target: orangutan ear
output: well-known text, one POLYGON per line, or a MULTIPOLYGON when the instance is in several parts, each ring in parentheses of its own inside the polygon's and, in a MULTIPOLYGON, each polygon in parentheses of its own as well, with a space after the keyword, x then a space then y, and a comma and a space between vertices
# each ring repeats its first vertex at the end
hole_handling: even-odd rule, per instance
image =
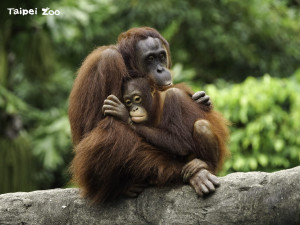
POLYGON ((151 87, 151 94, 153 98, 156 93, 156 89, 153 87, 151 87))

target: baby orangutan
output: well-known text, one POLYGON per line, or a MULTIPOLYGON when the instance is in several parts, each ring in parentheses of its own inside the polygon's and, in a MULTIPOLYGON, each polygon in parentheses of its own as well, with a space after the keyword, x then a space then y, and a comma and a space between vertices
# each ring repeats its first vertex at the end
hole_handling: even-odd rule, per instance
POLYGON ((182 169, 183 182, 189 182, 193 186, 199 186, 196 192, 200 195, 206 194, 215 191, 215 188, 219 186, 219 180, 213 173, 220 169, 227 151, 226 144, 229 135, 226 120, 218 113, 212 110, 206 111, 191 99, 192 93, 184 84, 170 86, 164 90, 159 90, 152 81, 146 78, 137 78, 125 82, 123 89, 123 97, 127 110, 124 110, 124 105, 116 98, 112 94, 104 103, 103 110, 105 114, 114 116, 129 124, 133 129, 149 143, 174 156, 182 159, 187 163, 182 169), (197 175, 197 179, 193 178, 197 175))

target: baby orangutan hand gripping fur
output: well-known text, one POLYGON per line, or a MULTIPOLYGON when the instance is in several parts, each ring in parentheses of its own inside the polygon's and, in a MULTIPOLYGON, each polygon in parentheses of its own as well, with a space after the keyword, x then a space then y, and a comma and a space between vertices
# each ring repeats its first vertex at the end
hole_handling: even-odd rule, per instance
POLYGON ((167 152, 189 163, 187 163, 182 169, 183 182, 188 182, 194 187, 199 196, 215 191, 215 188, 219 186, 219 179, 213 174, 220 168, 227 153, 226 144, 228 137, 227 121, 217 112, 204 110, 196 103, 191 98, 192 92, 183 84, 171 86, 163 90, 159 90, 151 79, 143 78, 137 78, 125 82, 123 89, 123 97, 126 108, 115 96, 111 95, 105 100, 103 108, 104 114, 114 116, 131 125, 132 128, 149 143, 158 147, 163 151, 167 152))

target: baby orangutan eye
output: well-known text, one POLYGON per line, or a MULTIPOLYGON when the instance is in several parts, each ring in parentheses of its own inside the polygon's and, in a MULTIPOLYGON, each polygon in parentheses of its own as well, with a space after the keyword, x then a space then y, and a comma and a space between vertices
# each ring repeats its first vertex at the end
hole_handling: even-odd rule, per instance
POLYGON ((130 105, 131 107, 132 103, 128 98, 126 101, 125 99, 125 105, 129 107, 130 105))
POLYGON ((136 103, 141 103, 142 99, 140 96, 134 96, 133 101, 136 103))

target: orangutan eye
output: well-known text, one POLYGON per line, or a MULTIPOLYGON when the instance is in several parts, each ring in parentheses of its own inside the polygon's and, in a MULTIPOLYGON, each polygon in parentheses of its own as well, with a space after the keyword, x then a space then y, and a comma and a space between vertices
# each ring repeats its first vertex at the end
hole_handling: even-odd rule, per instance
POLYGON ((150 63, 154 60, 154 56, 152 55, 151 55, 147 57, 147 61, 150 63))
POLYGON ((136 103, 141 103, 142 99, 140 96, 134 96, 133 101, 136 103))
POLYGON ((160 53, 159 56, 160 61, 163 62, 165 61, 165 54, 164 53, 160 53))
POLYGON ((129 107, 133 104, 132 103, 128 98, 126 101, 125 99, 125 105, 129 107))

